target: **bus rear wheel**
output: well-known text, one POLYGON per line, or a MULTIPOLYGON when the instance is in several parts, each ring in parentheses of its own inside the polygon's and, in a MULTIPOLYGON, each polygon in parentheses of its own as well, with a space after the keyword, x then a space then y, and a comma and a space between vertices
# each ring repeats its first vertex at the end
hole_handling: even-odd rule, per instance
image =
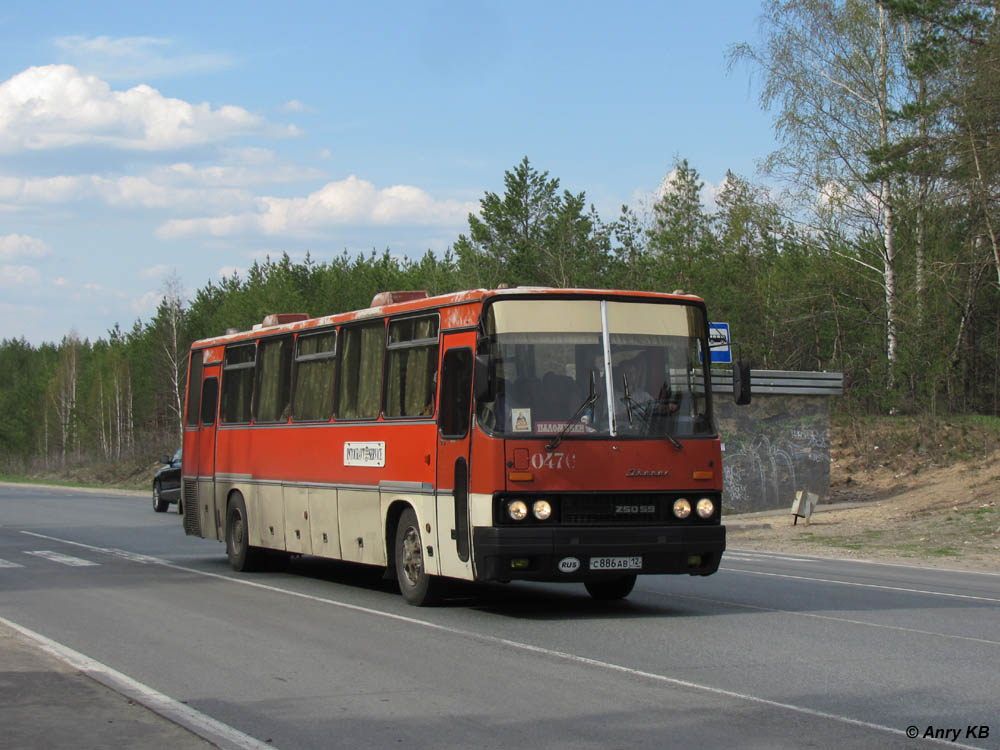
POLYGON ((259 557, 259 549, 249 545, 249 529, 247 512, 243 497, 237 493, 230 499, 227 510, 226 535, 226 547, 228 560, 232 568, 238 572, 251 571, 255 568, 259 557))
POLYGON ((412 508, 407 508, 400 517, 396 532, 394 561, 400 592, 407 602, 416 606, 431 606, 440 600, 442 581, 425 570, 423 562, 423 548, 419 524, 415 513, 412 508))
POLYGON ((603 579, 587 581, 584 584, 587 591, 595 600, 607 601, 623 599, 629 595, 635 585, 637 576, 633 574, 611 579, 603 579))

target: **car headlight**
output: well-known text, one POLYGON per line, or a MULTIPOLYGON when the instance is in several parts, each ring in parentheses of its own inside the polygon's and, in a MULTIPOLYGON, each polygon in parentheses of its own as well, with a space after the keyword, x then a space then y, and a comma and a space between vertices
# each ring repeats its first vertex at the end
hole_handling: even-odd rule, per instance
POLYGON ((533 504, 532 511, 536 519, 544 521, 550 517, 552 513, 552 508, 549 502, 545 500, 538 500, 533 504))
POLYGON ((509 503, 507 509, 510 518, 516 521, 521 521, 527 516, 528 512, 527 504, 520 500, 516 500, 509 503))
POLYGON ((711 499, 706 497, 699 500, 696 506, 696 511, 699 517, 703 519, 708 519, 714 514, 715 508, 714 503, 711 499))
POLYGON ((679 519, 685 519, 691 514, 691 504, 686 498, 678 498, 673 505, 673 514, 679 519))

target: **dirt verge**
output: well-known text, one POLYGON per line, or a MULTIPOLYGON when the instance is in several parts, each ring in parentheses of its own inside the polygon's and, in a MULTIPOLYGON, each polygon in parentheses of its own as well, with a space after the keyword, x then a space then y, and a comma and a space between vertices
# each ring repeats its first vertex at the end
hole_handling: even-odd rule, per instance
POLYGON ((890 432, 882 422, 875 433, 859 437, 856 425, 834 427, 831 442, 831 490, 807 523, 800 519, 796 526, 790 509, 725 517, 729 548, 753 549, 904 563, 951 568, 1000 572, 1000 455, 992 425, 982 434, 948 425, 897 424, 890 432), (928 439, 928 435, 938 438, 938 446, 928 439))

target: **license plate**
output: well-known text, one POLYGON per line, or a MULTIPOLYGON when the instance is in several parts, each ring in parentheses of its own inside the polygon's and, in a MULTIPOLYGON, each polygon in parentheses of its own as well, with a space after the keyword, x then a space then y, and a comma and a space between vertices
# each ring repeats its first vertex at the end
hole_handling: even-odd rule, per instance
POLYGON ((589 570, 642 570, 642 556, 609 556, 607 557, 594 557, 590 558, 589 570))

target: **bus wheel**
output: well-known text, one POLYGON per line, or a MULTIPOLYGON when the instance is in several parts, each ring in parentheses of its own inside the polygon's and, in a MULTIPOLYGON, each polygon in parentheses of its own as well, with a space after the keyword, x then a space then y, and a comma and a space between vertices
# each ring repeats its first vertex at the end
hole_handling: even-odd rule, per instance
POLYGON ((161 490, 159 482, 155 482, 153 486, 152 502, 153 508, 155 512, 162 513, 166 511, 169 504, 161 499, 161 490))
POLYGON ((603 601, 623 599, 629 595, 636 582, 636 574, 610 579, 605 579, 586 581, 584 585, 592 598, 603 601))
POLYGON ((395 540, 395 568, 401 593, 408 603, 418 606, 429 606, 435 604, 440 598, 441 580, 425 571, 423 563, 423 549, 420 530, 416 515, 412 508, 407 508, 401 515, 397 528, 395 540))
POLYGON ((249 545, 249 530, 248 519, 244 499, 240 494, 235 493, 230 500, 227 512, 226 535, 226 544, 227 556, 231 566, 235 570, 240 572, 253 570, 256 564, 259 550, 249 545))

